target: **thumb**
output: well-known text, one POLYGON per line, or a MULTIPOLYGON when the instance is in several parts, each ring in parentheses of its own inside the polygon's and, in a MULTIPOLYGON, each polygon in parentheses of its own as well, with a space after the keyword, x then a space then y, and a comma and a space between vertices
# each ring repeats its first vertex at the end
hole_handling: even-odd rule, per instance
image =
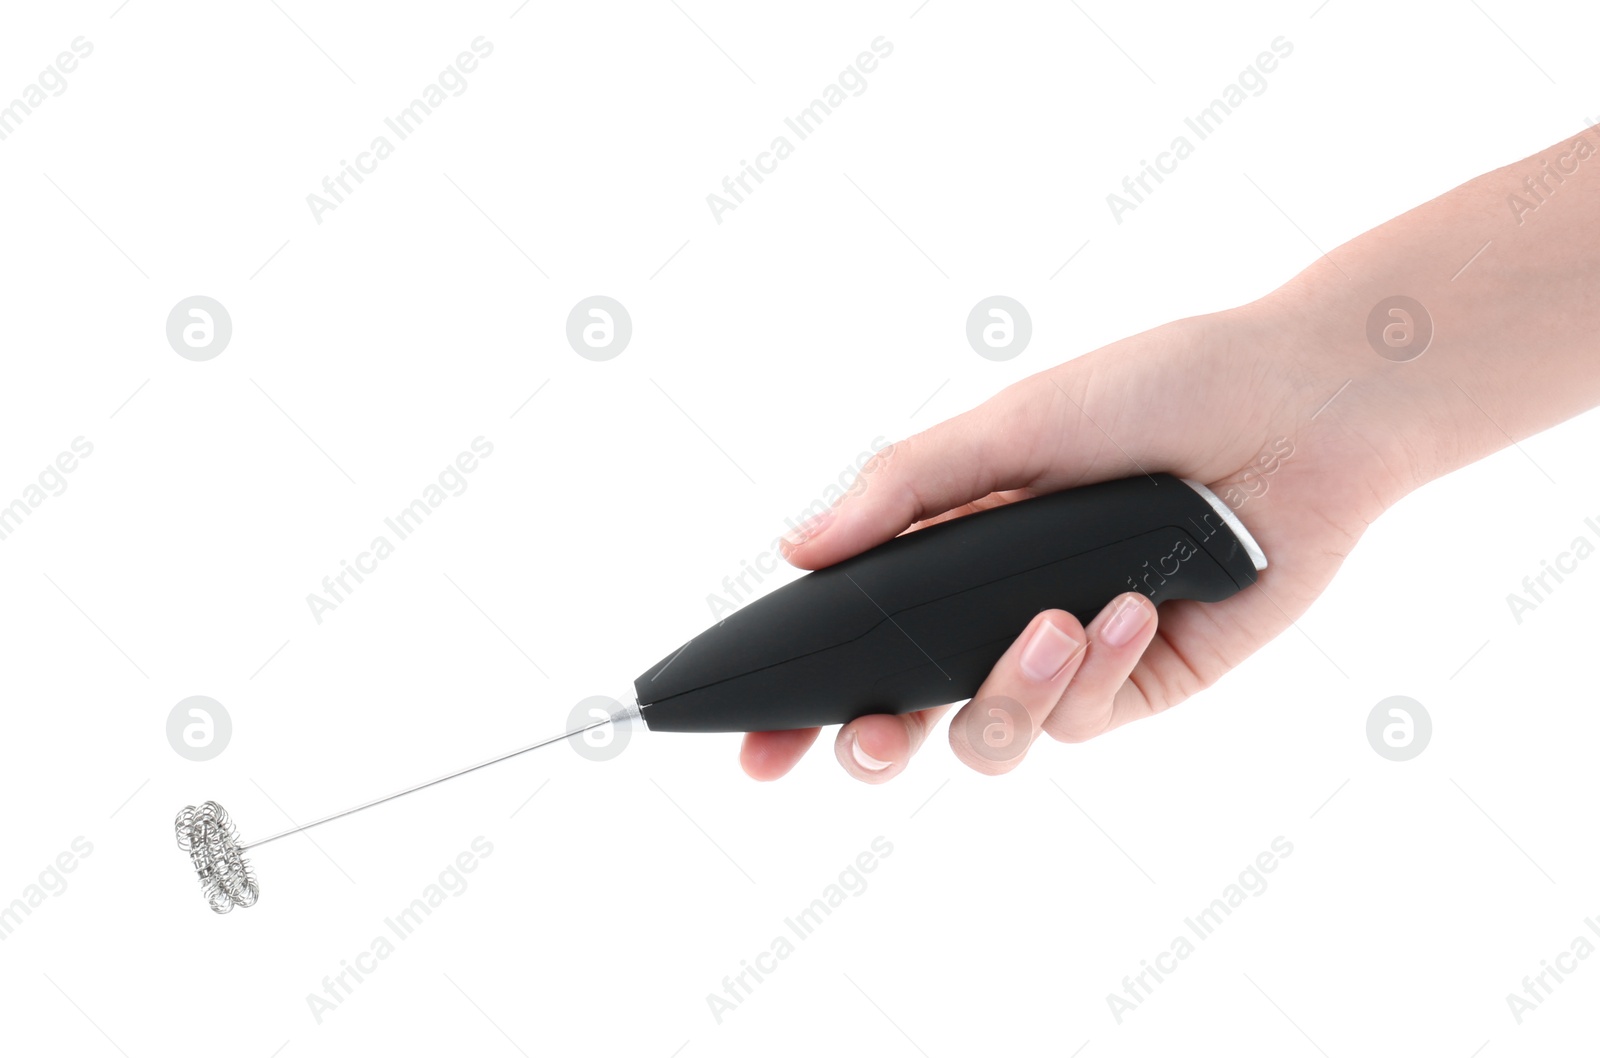
POLYGON ((1067 371, 1061 385, 1049 374, 1036 375, 1001 392, 980 406, 883 449, 867 462, 846 495, 830 508, 810 518, 784 536, 779 548, 788 562, 805 569, 821 569, 893 538, 914 524, 998 491, 1025 488, 1051 489, 1112 478, 1126 469, 1127 460, 1083 432, 1094 428, 1082 411, 1081 398, 1069 395, 1074 372, 1067 371))

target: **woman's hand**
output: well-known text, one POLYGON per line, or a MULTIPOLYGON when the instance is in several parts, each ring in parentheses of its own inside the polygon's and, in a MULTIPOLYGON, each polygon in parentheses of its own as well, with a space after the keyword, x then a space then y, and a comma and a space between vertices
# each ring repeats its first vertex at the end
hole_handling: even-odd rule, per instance
MULTIPOLYGON (((1065 610, 1040 613, 1001 658, 980 690, 950 724, 950 747, 970 767, 990 775, 1015 768, 1039 732, 1065 742, 1079 742, 1173 706, 1209 685, 1287 627, 1317 597, 1370 521, 1409 486, 1408 467, 1387 465, 1384 452, 1370 444, 1356 396, 1339 390, 1352 373, 1337 352, 1301 342, 1273 301, 1230 312, 1185 320, 1122 341, 1026 379, 976 408, 880 452, 845 499, 786 538, 782 549, 791 563, 810 570, 831 565, 909 530, 1037 494, 1160 469, 1206 483, 1237 512, 1270 558, 1257 585, 1221 603, 1170 602, 1157 609, 1147 596, 1131 591, 1112 601, 1086 628, 1065 610)), ((865 782, 881 783, 902 772, 949 706, 898 715, 868 715, 840 728, 834 751, 845 770, 865 782)), ((756 779, 774 779, 788 772, 819 735, 815 729, 746 734, 741 764, 756 779)))
MULTIPOLYGON (((1069 613, 1038 614, 950 727, 952 749, 982 773, 1009 771, 1041 731, 1061 741, 1081 741, 1174 705, 1209 685, 1287 627, 1322 591, 1367 525, 1406 491, 1600 404, 1595 334, 1600 334, 1600 241, 1600 126, 1522 161, 1485 174, 1340 246, 1275 293, 1246 307, 1159 327, 1028 378, 967 413, 890 448, 864 469, 856 490, 785 544, 789 561, 808 570, 827 566, 921 525, 1044 492, 1159 470, 1204 482, 1239 514, 1270 559, 1256 585, 1220 603, 1170 602, 1157 614, 1148 599, 1133 593, 1117 598, 1084 629, 1069 613), (1031 729, 998 747, 990 732, 1025 721, 1031 729)), ((866 782, 883 782, 902 771, 945 709, 867 717, 842 727, 835 753, 847 771, 866 782)), ((814 730, 747 734, 741 762, 751 776, 770 780, 786 773, 817 737, 814 730)))

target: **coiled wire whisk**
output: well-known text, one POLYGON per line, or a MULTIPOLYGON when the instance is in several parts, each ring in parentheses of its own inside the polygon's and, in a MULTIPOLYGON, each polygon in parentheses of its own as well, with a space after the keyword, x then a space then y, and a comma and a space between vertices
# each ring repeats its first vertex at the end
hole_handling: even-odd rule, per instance
POLYGON ((259 888, 254 873, 240 849, 237 832, 225 809, 215 801, 208 801, 199 806, 185 806, 175 817, 175 831, 178 847, 189 855, 211 909, 218 914, 228 913, 236 906, 249 908, 258 900, 259 888))

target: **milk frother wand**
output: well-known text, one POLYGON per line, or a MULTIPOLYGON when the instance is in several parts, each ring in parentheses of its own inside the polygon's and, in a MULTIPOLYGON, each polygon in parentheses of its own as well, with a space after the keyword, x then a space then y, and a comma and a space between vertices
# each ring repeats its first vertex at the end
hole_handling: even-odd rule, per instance
POLYGON ((708 732, 783 730, 843 723, 874 713, 904 713, 972 697, 1006 648, 1039 611, 1063 608, 1086 623, 1118 594, 1137 590, 1158 603, 1169 600, 1221 601, 1253 584, 1268 560, 1233 510, 1203 484, 1162 473, 1111 481, 1026 499, 919 529, 778 588, 705 630, 634 681, 635 701, 576 729, 243 845, 227 812, 214 801, 182 809, 174 822, 179 847, 189 854, 211 908, 219 913, 257 902, 259 887, 243 851, 612 723, 640 721, 651 731, 708 732))

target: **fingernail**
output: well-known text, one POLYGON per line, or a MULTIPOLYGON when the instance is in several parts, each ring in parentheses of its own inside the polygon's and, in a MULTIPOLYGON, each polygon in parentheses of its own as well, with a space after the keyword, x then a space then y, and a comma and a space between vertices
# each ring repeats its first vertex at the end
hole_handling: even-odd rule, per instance
POLYGON ((1027 678, 1044 684, 1055 678, 1082 646, 1081 642, 1047 619, 1039 624, 1024 646, 1020 660, 1020 667, 1027 678))
POLYGON ((1129 597, 1124 599, 1105 625, 1099 637, 1107 646, 1119 647, 1131 641, 1144 625, 1147 619, 1147 615, 1139 597, 1129 597))
POLYGON ((851 741, 851 754, 857 764, 864 769, 873 772, 878 772, 890 767, 892 762, 880 761, 866 753, 860 744, 856 735, 852 732, 851 741))
POLYGON ((796 547, 819 534, 827 526, 834 516, 836 508, 831 507, 809 518, 783 535, 782 542, 786 551, 796 547))

